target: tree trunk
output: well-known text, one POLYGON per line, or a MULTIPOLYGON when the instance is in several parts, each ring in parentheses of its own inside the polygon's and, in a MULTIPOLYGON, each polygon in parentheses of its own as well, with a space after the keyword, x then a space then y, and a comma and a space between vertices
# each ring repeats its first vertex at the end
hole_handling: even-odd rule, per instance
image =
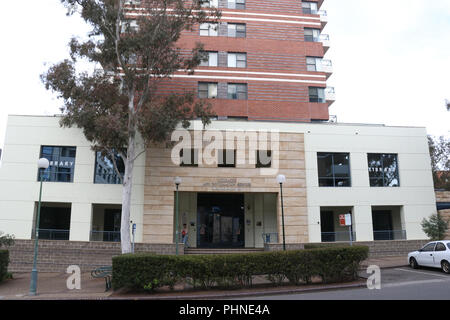
POLYGON ((122 204, 121 223, 121 244, 122 254, 131 252, 130 221, 131 197, 132 191, 133 173, 135 154, 135 139, 134 135, 130 135, 129 140, 127 152, 127 157, 125 161, 125 170, 123 182, 122 204))

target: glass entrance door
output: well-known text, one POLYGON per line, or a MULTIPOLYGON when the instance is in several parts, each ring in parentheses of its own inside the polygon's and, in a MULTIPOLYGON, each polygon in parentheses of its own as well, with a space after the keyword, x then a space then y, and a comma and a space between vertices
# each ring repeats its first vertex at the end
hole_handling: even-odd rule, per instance
POLYGON ((198 194, 197 203, 197 211, 198 225, 197 242, 199 248, 239 248, 245 246, 244 229, 244 194, 223 194, 205 193, 203 194, 198 194))

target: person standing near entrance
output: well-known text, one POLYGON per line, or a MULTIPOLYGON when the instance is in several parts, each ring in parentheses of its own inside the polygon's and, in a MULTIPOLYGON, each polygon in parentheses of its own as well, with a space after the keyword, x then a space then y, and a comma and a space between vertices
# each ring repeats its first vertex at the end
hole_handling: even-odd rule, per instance
POLYGON ((185 246, 187 246, 188 234, 187 224, 183 224, 183 228, 181 233, 182 237, 182 241, 185 246))

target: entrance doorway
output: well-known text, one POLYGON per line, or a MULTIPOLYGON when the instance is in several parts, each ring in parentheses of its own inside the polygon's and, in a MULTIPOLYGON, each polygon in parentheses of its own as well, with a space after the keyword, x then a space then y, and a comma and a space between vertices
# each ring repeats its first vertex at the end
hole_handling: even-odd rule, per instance
POLYGON ((245 246, 244 227, 244 218, 245 214, 244 199, 244 194, 227 194, 205 193, 199 193, 197 196, 197 223, 198 227, 197 238, 197 247, 202 248, 242 248, 245 246))

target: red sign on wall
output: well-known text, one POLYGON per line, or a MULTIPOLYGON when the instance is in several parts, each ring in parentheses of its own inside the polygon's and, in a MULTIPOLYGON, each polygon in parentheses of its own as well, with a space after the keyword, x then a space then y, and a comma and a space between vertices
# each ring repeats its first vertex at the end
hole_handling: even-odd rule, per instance
POLYGON ((340 215, 339 216, 339 222, 341 227, 346 226, 345 216, 346 215, 342 214, 340 215))

